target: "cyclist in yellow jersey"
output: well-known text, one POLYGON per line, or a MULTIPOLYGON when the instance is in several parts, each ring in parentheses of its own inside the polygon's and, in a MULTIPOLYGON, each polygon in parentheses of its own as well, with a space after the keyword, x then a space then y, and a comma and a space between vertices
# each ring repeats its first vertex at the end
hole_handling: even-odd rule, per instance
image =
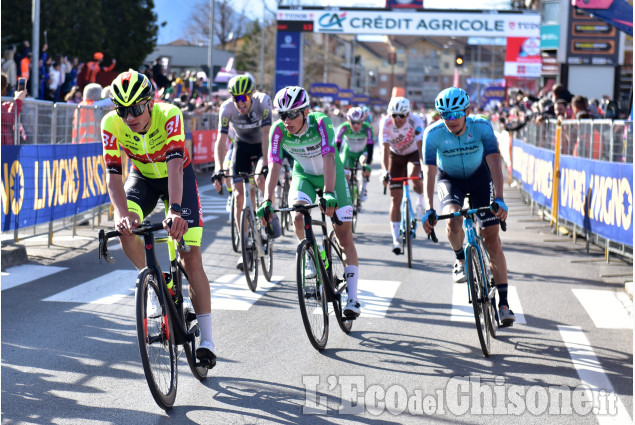
MULTIPOLYGON (((148 78, 142 74, 131 70, 118 75, 111 85, 111 98, 115 105, 115 110, 107 114, 101 122, 104 160, 107 168, 107 185, 111 201, 115 210, 116 230, 123 234, 120 238, 123 250, 138 270, 146 266, 143 241, 131 232, 153 211, 159 198, 168 203, 164 225, 170 236, 177 240, 183 239, 190 248, 190 252, 180 252, 182 263, 189 278, 189 291, 201 332, 201 343, 195 355, 210 368, 216 364, 212 334, 211 307, 209 283, 203 267, 200 247, 202 235, 202 213, 196 181, 190 156, 184 143, 185 137, 182 113, 178 107, 168 104, 154 102, 152 86, 148 78), (121 149, 127 154, 132 163, 132 168, 124 186, 122 174, 121 149), (173 222, 170 228, 167 224, 168 219, 173 222)), ((157 300, 153 300, 148 314, 160 314, 157 300)))

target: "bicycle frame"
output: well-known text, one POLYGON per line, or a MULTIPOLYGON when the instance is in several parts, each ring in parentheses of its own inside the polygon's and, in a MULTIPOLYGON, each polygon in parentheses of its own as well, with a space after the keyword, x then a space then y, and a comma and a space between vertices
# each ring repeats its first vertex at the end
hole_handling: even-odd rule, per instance
POLYGON ((415 218, 413 219, 412 228, 414 234, 416 231, 416 220, 413 208, 409 191, 409 180, 420 180, 420 177, 414 176, 410 176, 408 177, 396 177, 391 179, 391 181, 401 181, 403 190, 401 206, 400 234, 404 235, 406 231, 406 212, 409 211, 409 216, 415 218))
MULTIPOLYGON (((254 234, 256 241, 256 247, 258 259, 264 258, 265 254, 262 247, 263 243, 260 230, 261 228, 260 220, 256 218, 251 198, 251 194, 252 190, 259 190, 252 182, 252 178, 259 174, 241 173, 235 176, 231 175, 226 175, 225 177, 233 178, 234 177, 242 177, 244 186, 243 195, 243 209, 242 213, 244 214, 247 207, 249 209, 252 220, 256 227, 254 234)), ((241 235, 244 234, 245 229, 241 229, 241 235)))

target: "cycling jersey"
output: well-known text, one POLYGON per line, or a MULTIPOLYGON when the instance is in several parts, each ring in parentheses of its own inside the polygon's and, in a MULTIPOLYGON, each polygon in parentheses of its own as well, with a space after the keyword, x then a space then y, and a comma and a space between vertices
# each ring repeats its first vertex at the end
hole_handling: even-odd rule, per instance
POLYGON ((252 104, 248 113, 244 115, 240 114, 232 98, 227 99, 221 104, 219 112, 219 122, 218 127, 221 134, 228 134, 230 122, 235 130, 235 142, 243 142, 251 144, 259 144, 262 142, 261 127, 270 126, 272 122, 271 120, 272 102, 269 96, 265 93, 255 92, 252 97, 252 104))
POLYGON ((338 127, 336 139, 335 141, 338 146, 342 145, 344 150, 360 154, 367 150, 369 145, 373 147, 373 130, 371 126, 364 122, 359 132, 355 133, 352 129, 349 122, 344 122, 338 127))
POLYGON ((386 115, 381 119, 379 131, 380 143, 390 145, 390 150, 399 155, 407 155, 418 150, 416 142, 422 140, 423 130, 423 125, 419 117, 411 113, 407 118, 406 123, 400 128, 396 128, 390 115, 386 115))
POLYGON ((470 178, 479 168, 488 154, 500 153, 497 140, 490 122, 480 117, 466 116, 465 132, 460 136, 451 133, 447 128, 442 120, 436 122, 426 129, 424 137, 424 159, 426 165, 437 165, 447 175, 453 178, 465 180, 470 178))
POLYGON ((185 135, 181 110, 176 106, 165 103, 155 103, 151 115, 151 124, 146 134, 133 133, 122 119, 113 110, 103 117, 101 124, 102 132, 103 154, 108 174, 122 174, 122 164, 120 146, 128 156, 134 168, 147 178, 164 178, 168 176, 167 169, 167 161, 178 158, 183 161, 183 168, 187 167, 191 161, 190 155, 184 143, 185 135))

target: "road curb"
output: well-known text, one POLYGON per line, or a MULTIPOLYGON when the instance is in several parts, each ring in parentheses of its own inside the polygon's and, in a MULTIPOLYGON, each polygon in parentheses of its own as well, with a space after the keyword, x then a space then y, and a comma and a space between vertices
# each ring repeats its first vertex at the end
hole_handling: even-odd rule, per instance
POLYGON ((28 259, 27 254, 26 248, 24 245, 14 244, 9 244, 1 246, 1 251, 0 266, 3 271, 7 268, 10 267, 26 263, 28 259))

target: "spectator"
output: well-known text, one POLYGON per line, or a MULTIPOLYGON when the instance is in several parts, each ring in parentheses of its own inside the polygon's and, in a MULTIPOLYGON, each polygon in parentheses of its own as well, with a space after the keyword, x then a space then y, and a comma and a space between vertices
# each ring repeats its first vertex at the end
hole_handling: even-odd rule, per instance
POLYGON ((73 86, 70 90, 66 95, 64 99, 67 103, 79 104, 83 99, 82 92, 78 86, 73 86))
POLYGON ((98 73, 101 71, 112 71, 116 64, 116 59, 112 59, 111 65, 104 67, 101 63, 103 60, 103 53, 99 52, 95 52, 93 56, 93 61, 87 62, 86 66, 87 70, 86 81, 89 83, 95 83, 97 78, 98 73))
POLYGON ((573 96, 568 90, 568 89, 561 84, 558 83, 553 86, 552 91, 552 100, 554 104, 560 99, 564 100, 567 104, 571 102, 573 96))
POLYGON ((557 119, 561 120, 566 119, 567 119, 567 103, 564 99, 561 99, 557 100, 554 107, 554 111, 557 119))
POLYGON ((7 91, 7 95, 12 95, 16 85, 17 81, 17 67, 16 63, 14 59, 15 51, 15 47, 11 46, 10 48, 6 50, 2 59, 2 68, 1 66, 2 73, 6 74, 8 82, 7 91))
POLYGON ((605 97, 602 101, 601 108, 605 119, 618 119, 619 115, 619 112, 617 104, 615 101, 605 97))
POLYGON ((47 86, 48 90, 48 97, 44 98, 50 100, 54 102, 58 101, 59 92, 61 89, 60 83, 60 79, 62 75, 61 67, 61 63, 55 60, 49 69, 48 76, 48 82, 47 86))
MULTIPOLYGON (((64 83, 62 87, 62 93, 69 93, 73 87, 78 86, 77 82, 77 78, 79 74, 83 68, 84 64, 79 62, 78 56, 74 56, 68 64, 69 68, 66 72, 64 83)), ((80 93, 81 96, 81 90, 80 93)))
POLYGON ((79 103, 78 108, 75 112, 73 122, 72 139, 72 143, 91 143, 100 141, 99 132, 100 123, 95 118, 94 106, 93 104, 101 99, 102 86, 96 83, 90 83, 84 88, 83 95, 83 100, 79 103))
POLYGON ((164 89, 169 86, 169 81, 164 72, 164 67, 161 60, 161 57, 158 57, 152 67, 152 75, 156 84, 158 89, 164 89))
POLYGON ((28 76, 22 76, 22 64, 22 59, 30 55, 30 45, 28 41, 24 41, 18 50, 14 57, 16 65, 18 76, 21 76, 24 78, 28 78, 28 76))
POLYGON ((573 116, 579 119, 578 114, 582 112, 588 112, 588 99, 584 96, 578 95, 574 96, 571 102, 572 112, 573 116))
MULTIPOLYGON (((14 145, 14 136, 16 119, 20 114, 23 100, 25 99, 27 93, 25 89, 14 93, 14 102, 2 102, 1 107, 1 145, 14 145)), ((8 80, 6 74, 2 72, 1 77, 1 96, 7 96, 8 80)))
POLYGON ((594 119, 602 118, 603 114, 600 107, 600 101, 596 98, 592 98, 589 104, 589 111, 591 115, 594 119))
POLYGON ((110 85, 103 88, 100 95, 100 100, 96 100, 93 104, 93 106, 98 107, 106 108, 107 107, 113 107, 115 106, 111 98, 110 93, 111 87, 110 85))

